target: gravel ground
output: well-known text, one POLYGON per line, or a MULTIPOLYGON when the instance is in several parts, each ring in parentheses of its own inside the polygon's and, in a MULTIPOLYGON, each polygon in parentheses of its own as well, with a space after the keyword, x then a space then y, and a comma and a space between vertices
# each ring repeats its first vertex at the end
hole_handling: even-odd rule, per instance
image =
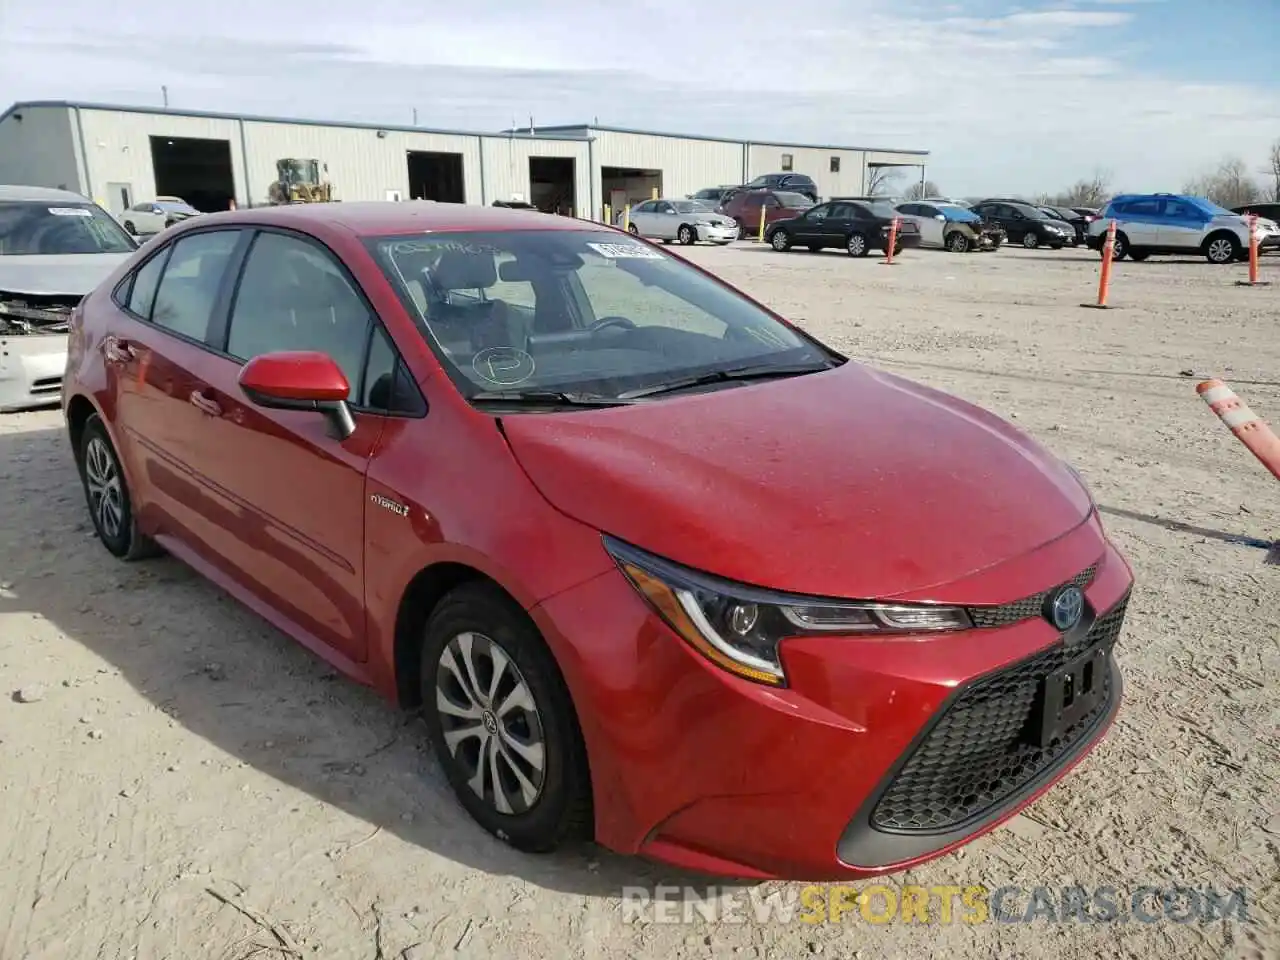
MULTIPOLYGON (((1096 293, 1096 255, 1005 250, 989 256, 910 251, 892 268, 835 254, 778 254, 745 243, 726 249, 693 249, 688 254, 850 354, 963 396, 1010 418, 1081 468, 1138 580, 1119 654, 1128 702, 1107 740, 1074 773, 1009 826, 894 883, 1115 888, 1123 906, 1138 887, 1246 888, 1250 922, 869 923, 855 914, 836 924, 760 921, 671 924, 627 916, 619 899, 625 886, 707 883, 591 848, 541 859, 516 854, 479 831, 454 803, 419 726, 331 670, 171 559, 122 566, 94 542, 56 411, 0 417, 0 674, 7 684, 0 719, 0 959, 38 958, 461 957, 509 958, 834 957, 1276 957, 1280 913, 1280 572, 1257 542, 1280 537, 1280 487, 1195 397, 1200 375, 1224 375, 1260 413, 1280 425, 1280 261, 1263 261, 1270 288, 1236 288, 1245 270, 1170 259, 1116 266, 1110 312, 1080 309, 1096 293)), ((799 885, 771 884, 730 895, 797 897, 799 885)))

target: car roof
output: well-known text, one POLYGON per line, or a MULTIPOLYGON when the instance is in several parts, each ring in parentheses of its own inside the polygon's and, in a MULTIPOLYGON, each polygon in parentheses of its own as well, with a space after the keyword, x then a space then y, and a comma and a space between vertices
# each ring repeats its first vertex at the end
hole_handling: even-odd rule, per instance
POLYGON ((359 236, 375 236, 434 232, 554 230, 612 229, 595 222, 532 210, 444 203, 418 200, 406 202, 373 201, 287 204, 213 213, 200 218, 202 224, 219 222, 248 224, 277 225, 305 229, 309 226, 341 226, 359 236))
POLYGON ((17 185, 0 185, 0 201, 32 201, 37 202, 52 201, 83 203, 92 203, 87 197, 70 191, 44 187, 17 185))

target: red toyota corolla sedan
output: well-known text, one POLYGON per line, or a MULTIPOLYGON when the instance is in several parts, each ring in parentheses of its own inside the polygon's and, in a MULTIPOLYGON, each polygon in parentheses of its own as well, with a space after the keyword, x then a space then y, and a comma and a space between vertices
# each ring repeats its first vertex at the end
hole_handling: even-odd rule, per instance
POLYGON ((166 231, 80 304, 72 323, 63 408, 94 524, 107 550, 126 561, 167 550, 327 660, 405 707, 422 707, 438 757, 463 807, 490 832, 523 850, 546 851, 575 836, 685 867, 734 876, 829 879, 887 873, 951 850, 1007 818, 1054 782, 1101 738, 1121 703, 1121 680, 1112 658, 1133 576, 1106 537, 1091 498, 1074 471, 1005 423, 968 403, 846 359, 688 261, 606 226, 533 212, 424 203, 342 203, 258 209, 206 216, 166 231))

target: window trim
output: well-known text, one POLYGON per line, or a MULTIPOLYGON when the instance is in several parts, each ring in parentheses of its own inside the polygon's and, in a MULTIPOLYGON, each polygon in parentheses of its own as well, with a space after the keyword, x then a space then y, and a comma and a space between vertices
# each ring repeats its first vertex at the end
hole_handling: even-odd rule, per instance
POLYGON ((421 412, 393 411, 367 407, 349 398, 347 403, 352 411, 371 415, 404 419, 421 419, 428 415, 430 405, 404 359, 403 351, 375 308, 364 289, 339 255, 323 241, 311 234, 285 227, 252 224, 245 229, 248 237, 235 268, 234 281, 225 292, 225 302, 221 299, 209 332, 210 338, 216 333, 216 344, 212 341, 204 345, 206 349, 220 357, 243 367, 248 361, 227 352, 231 322, 244 273, 255 243, 261 234, 275 234, 311 245, 330 259, 354 292, 371 319, 362 349, 360 365, 360 383, 351 385, 351 396, 363 399, 363 389, 375 330, 380 327, 391 346, 396 358, 392 374, 398 377, 398 369, 402 364, 409 383, 420 401, 421 412))

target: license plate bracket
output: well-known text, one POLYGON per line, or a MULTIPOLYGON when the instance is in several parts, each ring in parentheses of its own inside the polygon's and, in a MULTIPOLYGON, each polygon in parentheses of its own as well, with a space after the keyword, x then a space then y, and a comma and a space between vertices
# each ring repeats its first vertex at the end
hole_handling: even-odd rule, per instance
POLYGON ((1100 645, 1087 650, 1050 674, 1040 683, 1028 732, 1028 742, 1044 750, 1098 706, 1105 694, 1110 651, 1108 647, 1100 645))

